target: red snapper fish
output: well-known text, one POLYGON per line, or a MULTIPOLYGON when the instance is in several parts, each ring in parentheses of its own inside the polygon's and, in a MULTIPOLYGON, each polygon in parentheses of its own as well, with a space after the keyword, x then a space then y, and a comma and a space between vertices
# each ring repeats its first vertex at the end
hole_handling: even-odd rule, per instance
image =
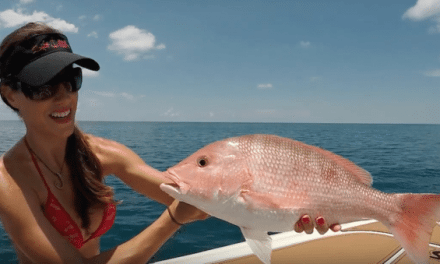
POLYGON ((440 217, 440 195, 428 194, 392 194, 384 193, 370 187, 373 179, 370 174, 350 161, 329 151, 286 138, 270 135, 248 135, 215 142, 201 149, 166 171, 164 175, 175 183, 169 184, 161 184, 160 188, 174 198, 192 205, 213 216, 239 226, 252 251, 265 263, 270 263, 271 251, 271 240, 267 231, 278 232, 291 231, 301 216, 307 214, 314 218, 322 215, 328 223, 344 223, 369 218, 375 219, 386 225, 415 263, 429 263, 429 242, 433 229, 440 217))

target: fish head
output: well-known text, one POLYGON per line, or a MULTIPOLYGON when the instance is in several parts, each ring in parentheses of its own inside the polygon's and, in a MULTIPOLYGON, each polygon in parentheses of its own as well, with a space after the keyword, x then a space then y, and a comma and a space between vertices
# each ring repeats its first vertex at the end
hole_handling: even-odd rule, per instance
POLYGON ((168 194, 178 200, 193 204, 190 199, 204 200, 223 199, 227 199, 238 191, 249 178, 243 156, 240 151, 239 146, 239 142, 232 139, 218 141, 206 146, 183 160, 181 162, 164 172, 164 176, 172 181, 172 184, 162 184, 161 189, 168 194))

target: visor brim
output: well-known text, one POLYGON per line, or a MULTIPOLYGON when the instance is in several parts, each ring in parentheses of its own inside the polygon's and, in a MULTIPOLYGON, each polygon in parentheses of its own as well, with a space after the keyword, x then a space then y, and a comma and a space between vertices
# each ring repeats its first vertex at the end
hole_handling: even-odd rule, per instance
POLYGON ((80 66, 88 69, 94 71, 98 71, 100 68, 99 64, 94 60, 74 53, 60 51, 49 54, 34 61, 25 66, 16 77, 21 81, 31 86, 39 86, 43 85, 48 82, 53 78, 61 71, 68 66, 74 63, 80 66))

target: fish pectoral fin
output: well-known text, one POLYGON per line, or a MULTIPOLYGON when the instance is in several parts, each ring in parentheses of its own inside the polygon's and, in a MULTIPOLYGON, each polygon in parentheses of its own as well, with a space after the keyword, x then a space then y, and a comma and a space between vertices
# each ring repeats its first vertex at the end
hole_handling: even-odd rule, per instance
POLYGON ((254 253, 263 263, 267 264, 271 263, 272 242, 271 238, 266 231, 263 231, 241 227, 240 227, 243 235, 245 238, 247 243, 250 247, 254 253))
POLYGON ((278 196, 268 193, 261 193, 249 190, 245 192, 242 191, 239 196, 246 205, 248 209, 282 209, 280 210, 286 209, 290 210, 298 208, 307 198, 306 194, 301 197, 294 199, 288 199, 282 196, 278 196))

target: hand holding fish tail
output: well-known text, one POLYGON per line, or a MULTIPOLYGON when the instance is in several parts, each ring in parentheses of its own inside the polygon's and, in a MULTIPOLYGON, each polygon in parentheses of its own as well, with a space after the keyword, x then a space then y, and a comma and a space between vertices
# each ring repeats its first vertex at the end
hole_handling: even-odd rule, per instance
POLYGON ((169 206, 168 210, 171 220, 177 224, 181 225, 189 223, 200 220, 204 220, 208 218, 210 216, 209 215, 193 206, 186 203, 176 200, 169 206))
POLYGON ((303 232, 303 231, 307 234, 312 234, 314 229, 315 228, 321 235, 326 233, 329 229, 335 232, 337 232, 341 230, 341 226, 338 224, 328 225, 323 217, 317 217, 315 220, 315 224, 314 224, 309 215, 304 215, 295 223, 294 228, 294 230, 299 233, 303 232))

